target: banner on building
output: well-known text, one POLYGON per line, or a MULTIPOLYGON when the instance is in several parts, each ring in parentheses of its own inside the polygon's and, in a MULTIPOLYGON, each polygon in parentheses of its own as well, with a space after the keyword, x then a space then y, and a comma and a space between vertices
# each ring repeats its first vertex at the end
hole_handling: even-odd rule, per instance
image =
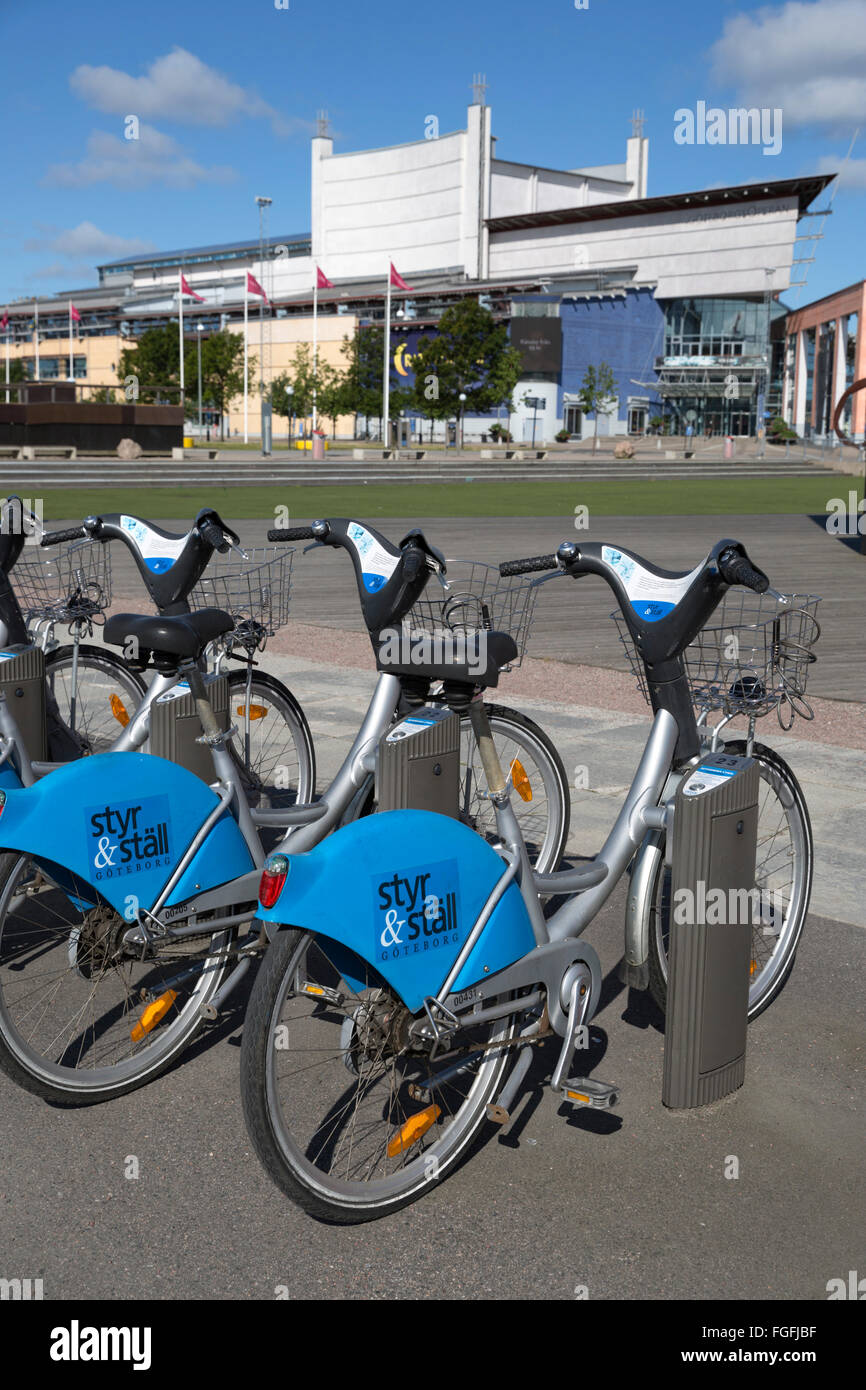
POLYGON ((518 317, 511 320, 511 344, 521 352, 523 371, 528 372, 560 373, 562 365, 562 326, 560 318, 518 317))

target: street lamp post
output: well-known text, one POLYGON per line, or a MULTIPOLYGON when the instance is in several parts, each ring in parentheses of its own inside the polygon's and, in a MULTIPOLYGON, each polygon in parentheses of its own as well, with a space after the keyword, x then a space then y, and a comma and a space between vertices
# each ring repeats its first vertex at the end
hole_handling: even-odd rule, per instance
POLYGON ((198 418, 199 440, 201 443, 203 425, 202 420, 202 377, 201 336, 204 326, 200 319, 196 324, 197 334, 198 387, 198 418))
POLYGON ((289 435, 288 446, 290 450, 292 446, 293 430, 293 414, 292 407, 293 387, 290 383, 286 388, 286 394, 288 398, 289 408, 289 435))
POLYGON ((464 409, 466 398, 467 400, 466 393, 462 392, 459 394, 460 406, 460 447, 462 452, 464 445, 464 409))

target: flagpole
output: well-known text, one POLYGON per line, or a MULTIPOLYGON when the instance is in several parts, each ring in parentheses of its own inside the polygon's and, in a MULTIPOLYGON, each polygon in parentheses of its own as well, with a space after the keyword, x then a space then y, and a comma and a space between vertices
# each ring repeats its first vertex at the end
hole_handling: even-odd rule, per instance
POLYGON ((316 267, 316 280, 314 286, 314 314, 313 337, 313 365, 312 430, 315 434, 317 423, 317 309, 318 287, 318 267, 316 267))
POLYGON ((38 383, 40 376, 39 336, 39 314, 38 299, 34 299, 35 313, 35 379, 38 383))
POLYGON ((244 287, 244 444, 248 443, 248 280, 245 274, 244 287))
POLYGON ((183 327, 183 308, 182 267, 178 271, 179 279, 178 283, 179 299, 179 344, 180 366, 180 405, 185 408, 184 346, 183 327))
POLYGON ((388 448, 390 443, 389 432, 390 342, 391 292, 391 266, 389 261, 389 266, 386 297, 384 347, 383 400, 383 447, 388 448))
POLYGON ((73 331, 72 308, 71 299, 68 303, 69 329, 69 378, 70 382, 74 382, 73 351, 73 331))
POLYGON ((6 391, 6 404, 9 404, 10 396, 9 390, 10 376, 10 355, 9 351, 10 343, 10 332, 11 322, 8 317, 8 305, 6 311, 5 371, 6 391))

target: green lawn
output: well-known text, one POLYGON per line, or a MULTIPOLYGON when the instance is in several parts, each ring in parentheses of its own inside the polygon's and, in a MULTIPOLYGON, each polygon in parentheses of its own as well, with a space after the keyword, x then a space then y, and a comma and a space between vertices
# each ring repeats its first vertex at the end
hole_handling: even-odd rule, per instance
POLYGON ((288 507, 291 519, 300 521, 327 515, 417 518, 460 516, 573 516, 577 505, 588 506, 591 515, 688 515, 823 514, 831 497, 847 499, 850 489, 863 496, 863 482, 853 477, 830 474, 813 478, 765 479, 590 481, 560 481, 442 484, 256 487, 204 487, 148 488, 137 486, 54 490, 41 493, 46 524, 81 518, 92 513, 124 511, 154 520, 191 518, 202 505, 212 506, 228 519, 274 518, 278 506, 288 507))

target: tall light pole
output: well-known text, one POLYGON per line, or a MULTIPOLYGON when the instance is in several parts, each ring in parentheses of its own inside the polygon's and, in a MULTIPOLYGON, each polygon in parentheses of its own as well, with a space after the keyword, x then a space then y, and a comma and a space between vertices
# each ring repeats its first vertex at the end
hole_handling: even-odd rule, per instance
POLYGON ((197 333, 198 382, 198 416, 199 440, 201 440, 202 434, 202 377, 201 336, 204 326, 202 321, 199 319, 196 325, 197 333))
MULTIPOLYGON (((270 417, 266 421, 264 342, 264 296, 260 296, 260 352, 259 373, 262 449, 263 454, 270 455, 270 417)), ((265 234, 264 229, 267 210, 272 204, 272 198, 257 195, 255 201, 259 210, 259 238, 260 266, 263 288, 268 289, 265 271, 265 234)))
POLYGON ((459 394, 460 408, 460 447, 463 451, 464 443, 464 412, 465 402, 467 398, 466 393, 462 392, 459 394))
POLYGON ((292 407, 293 387, 290 383, 286 388, 286 393, 289 405, 289 417, 288 421, 289 431, 289 437, 288 446, 291 450, 293 431, 293 412, 292 407))

